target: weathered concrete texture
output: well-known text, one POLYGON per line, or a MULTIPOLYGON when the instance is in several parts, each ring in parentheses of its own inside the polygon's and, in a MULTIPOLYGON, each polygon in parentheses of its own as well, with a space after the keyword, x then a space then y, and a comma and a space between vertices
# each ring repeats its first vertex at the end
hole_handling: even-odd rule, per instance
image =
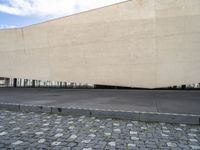
POLYGON ((19 108, 19 110, 26 112, 48 112, 50 113, 51 112, 51 108, 49 107, 45 107, 44 111, 43 110, 44 107, 42 106, 38 106, 34 105, 36 106, 31 105, 27 105, 21 104, 19 108))
POLYGON ((98 84, 137 87, 148 87, 152 88, 176 85, 196 83, 200 82, 199 70, 200 66, 200 53, 199 49, 200 45, 200 0, 130 0, 126 2, 70 16, 27 27, 18 29, 0 30, 0 76, 26 78, 61 81, 66 81, 98 84))
POLYGON ((20 109, 20 104, 4 103, 0 103, 0 108, 1 108, 13 111, 19 111, 20 109))
POLYGON ((90 110, 85 109, 71 108, 66 106, 64 107, 54 107, 56 106, 52 107, 52 113, 62 114, 63 115, 75 115, 73 116, 78 115, 91 116, 90 110))

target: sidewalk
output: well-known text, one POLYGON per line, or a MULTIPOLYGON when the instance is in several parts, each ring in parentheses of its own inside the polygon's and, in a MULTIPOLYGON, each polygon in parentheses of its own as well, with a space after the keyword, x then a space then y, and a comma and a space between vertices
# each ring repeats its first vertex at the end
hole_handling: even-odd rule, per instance
POLYGON ((34 89, 26 88, 28 89, 20 88, 15 89, 13 88, 0 88, 0 98, 1 108, 9 107, 8 105, 15 104, 16 108, 25 111, 39 111, 44 112, 44 111, 56 113, 62 113, 82 115, 105 117, 110 117, 124 119, 129 119, 145 121, 159 121, 175 123, 184 123, 199 124, 200 114, 200 91, 175 91, 153 90, 108 90, 90 89, 80 90, 76 89, 72 90, 68 89, 34 89), (33 108, 30 106, 36 106, 33 108))

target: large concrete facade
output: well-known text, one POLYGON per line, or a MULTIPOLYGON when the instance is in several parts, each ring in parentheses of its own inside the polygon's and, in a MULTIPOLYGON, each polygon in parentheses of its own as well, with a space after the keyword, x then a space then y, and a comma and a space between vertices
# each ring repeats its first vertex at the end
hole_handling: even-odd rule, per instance
POLYGON ((200 0, 130 0, 125 2, 94 10, 62 18, 39 24, 17 29, 0 30, 0 76, 5 77, 13 77, 45 80, 64 81, 109 85, 136 87, 146 87, 151 88, 196 83, 200 82, 200 0))

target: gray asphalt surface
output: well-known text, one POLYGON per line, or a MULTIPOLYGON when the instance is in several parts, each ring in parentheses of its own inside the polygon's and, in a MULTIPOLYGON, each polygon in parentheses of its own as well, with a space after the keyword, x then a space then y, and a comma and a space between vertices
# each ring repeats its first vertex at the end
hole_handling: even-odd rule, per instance
POLYGON ((116 90, 104 89, 106 90, 98 89, 85 89, 81 90, 77 89, 47 89, 37 88, 33 89, 29 88, 0 88, 0 102, 3 103, 32 104, 30 105, 43 105, 63 107, 75 107, 91 109, 109 109, 114 110, 133 111, 156 112, 169 113, 192 114, 200 114, 200 91, 178 91, 156 90, 116 90))

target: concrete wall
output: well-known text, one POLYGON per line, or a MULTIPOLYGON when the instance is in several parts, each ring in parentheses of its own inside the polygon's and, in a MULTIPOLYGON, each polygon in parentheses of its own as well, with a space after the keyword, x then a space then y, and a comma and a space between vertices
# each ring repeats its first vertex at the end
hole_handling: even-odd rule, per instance
POLYGON ((31 26, 18 29, 0 30, 0 76, 59 81, 112 85, 134 87, 146 87, 151 88, 196 83, 200 82, 200 22, 200 0, 129 0, 129 1, 98 9, 70 16, 31 26))

